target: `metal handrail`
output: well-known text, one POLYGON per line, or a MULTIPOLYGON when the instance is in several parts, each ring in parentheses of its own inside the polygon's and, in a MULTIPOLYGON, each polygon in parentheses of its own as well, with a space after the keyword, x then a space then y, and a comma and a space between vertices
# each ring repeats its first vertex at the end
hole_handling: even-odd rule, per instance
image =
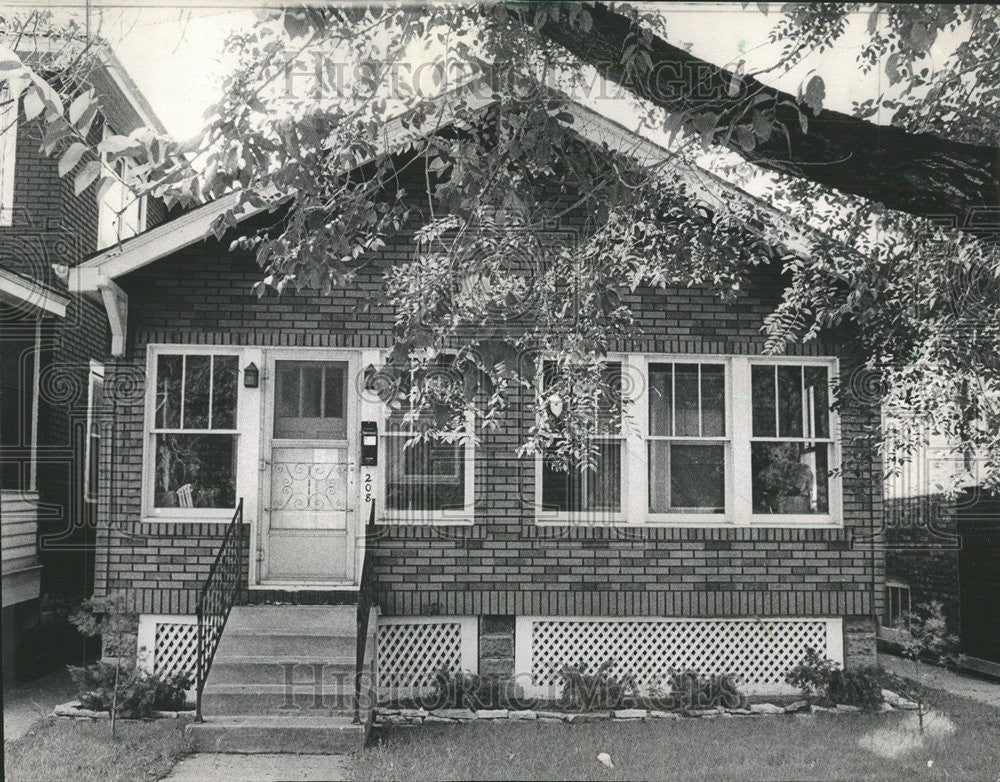
POLYGON ((354 722, 361 722, 361 692, 364 685, 364 664, 369 626, 370 610, 375 603, 374 559, 370 548, 375 536, 375 503, 372 501, 370 514, 365 529, 365 547, 359 583, 355 680, 355 706, 354 722))
POLYGON ((199 594, 197 605, 197 670, 196 693, 196 720, 202 722, 202 696, 209 669, 231 609, 245 599, 243 579, 245 556, 245 543, 242 530, 243 514, 243 499, 241 498, 232 519, 228 525, 218 552, 199 594))

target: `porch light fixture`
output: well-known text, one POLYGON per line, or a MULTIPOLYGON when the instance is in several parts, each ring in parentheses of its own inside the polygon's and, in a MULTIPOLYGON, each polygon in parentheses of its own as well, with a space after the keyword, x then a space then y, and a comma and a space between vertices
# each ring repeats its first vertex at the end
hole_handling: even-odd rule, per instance
POLYGON ((258 388, 259 384, 259 371, 255 364, 251 362, 243 369, 243 383, 245 388, 258 388))

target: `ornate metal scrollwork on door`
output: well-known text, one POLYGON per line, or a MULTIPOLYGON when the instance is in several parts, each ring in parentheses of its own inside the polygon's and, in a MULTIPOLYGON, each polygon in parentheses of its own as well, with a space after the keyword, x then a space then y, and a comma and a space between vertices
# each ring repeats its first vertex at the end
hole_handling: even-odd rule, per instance
POLYGON ((344 463, 322 464, 307 462, 280 462, 272 465, 271 511, 342 511, 346 509, 346 494, 348 465, 344 463))

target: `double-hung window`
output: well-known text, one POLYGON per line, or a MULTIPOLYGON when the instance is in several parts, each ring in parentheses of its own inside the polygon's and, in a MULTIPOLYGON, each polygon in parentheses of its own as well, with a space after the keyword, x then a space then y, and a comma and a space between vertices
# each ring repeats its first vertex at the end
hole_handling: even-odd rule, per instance
POLYGON ((753 513, 779 516, 787 514, 829 514, 831 506, 830 486, 833 440, 831 435, 828 367, 797 363, 754 363, 751 367, 752 420, 751 447, 752 499, 753 513))
POLYGON ((202 515, 220 515, 221 509, 235 509, 238 443, 237 418, 238 388, 238 355, 221 352, 189 352, 179 349, 175 352, 156 352, 152 359, 155 376, 155 391, 148 429, 147 462, 150 477, 146 499, 147 515, 188 517, 202 515))
POLYGON ((449 356, 439 358, 425 375, 423 389, 414 388, 412 376, 400 377, 398 389, 402 404, 391 410, 386 417, 384 439, 385 467, 385 520, 392 522, 410 523, 433 522, 472 523, 473 517, 474 446, 470 435, 473 423, 470 418, 465 419, 465 428, 428 435, 444 413, 432 402, 424 408, 416 395, 420 393, 429 394, 432 399, 438 394, 448 394, 448 386, 465 382, 453 368, 449 356))
POLYGON ((648 366, 648 423, 647 446, 649 514, 689 513, 722 514, 726 512, 726 495, 728 451, 725 364, 701 362, 650 362, 648 366))
POLYGON ((836 415, 831 409, 830 387, 836 366, 834 359, 629 354, 620 362, 608 362, 609 371, 632 373, 630 403, 634 415, 617 436, 608 436, 601 444, 596 470, 558 472, 548 467, 540 456, 536 467, 541 489, 536 494, 536 519, 542 523, 563 523, 569 520, 602 523, 690 525, 836 526, 841 524, 836 415))
MULTIPOLYGON (((620 517, 622 510, 623 447, 621 382, 623 367, 621 361, 608 361, 605 368, 604 389, 595 395, 585 393, 587 410, 583 413, 596 418, 595 431, 592 444, 596 453, 593 463, 582 468, 557 469, 547 454, 539 454, 538 461, 541 477, 540 505, 538 511, 540 519, 572 516, 581 520, 595 520, 620 517)), ((546 386, 550 385, 555 366, 553 362, 544 362, 541 379, 542 389, 541 398, 548 398, 546 386)), ((580 400, 571 398, 558 401, 568 416, 570 406, 580 404, 580 400)))

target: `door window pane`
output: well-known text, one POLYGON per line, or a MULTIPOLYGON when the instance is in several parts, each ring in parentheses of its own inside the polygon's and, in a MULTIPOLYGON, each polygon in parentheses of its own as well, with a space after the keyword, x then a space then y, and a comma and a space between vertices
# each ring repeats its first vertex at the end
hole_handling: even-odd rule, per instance
POLYGON ((274 437, 281 439, 346 439, 346 418, 344 402, 347 366, 344 362, 290 361, 275 361, 275 371, 277 378, 274 411, 274 437))

